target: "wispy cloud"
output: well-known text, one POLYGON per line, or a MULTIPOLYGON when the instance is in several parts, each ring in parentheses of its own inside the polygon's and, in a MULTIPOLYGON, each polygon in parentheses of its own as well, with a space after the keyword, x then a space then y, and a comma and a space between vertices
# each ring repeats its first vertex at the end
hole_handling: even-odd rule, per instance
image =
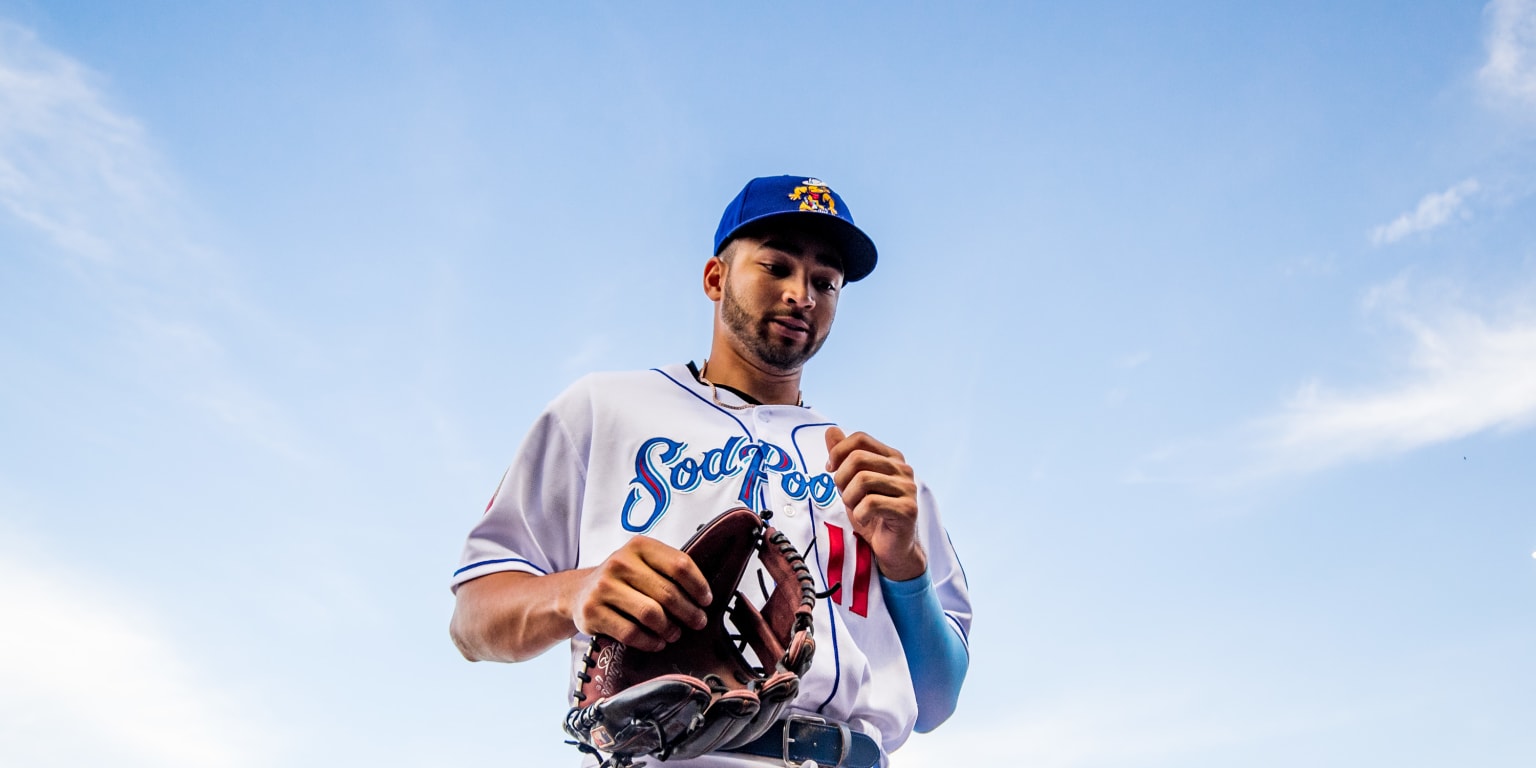
POLYGON ((1479 72, 1479 80, 1486 91, 1499 100, 1522 108, 1536 108, 1536 0, 1492 0, 1484 10, 1488 21, 1486 37, 1487 60, 1479 72))
POLYGON ((1430 231, 1444 225, 1458 216, 1469 217, 1470 213, 1466 208, 1467 198, 1479 190, 1479 183, 1474 179, 1467 179, 1442 192, 1430 194, 1422 198, 1414 210, 1404 213, 1389 223, 1374 228, 1370 235, 1371 242, 1377 246, 1391 244, 1411 235, 1430 231))
POLYGON ((205 418, 291 459, 312 455, 301 433, 279 409, 233 370, 225 340, 238 334, 228 332, 252 311, 231 286, 218 255, 199 245, 190 233, 189 216, 174 176, 155 150, 142 123, 115 106, 102 88, 103 78, 73 58, 46 45, 31 31, 0 19, 0 216, 7 213, 39 235, 36 251, 66 265, 93 293, 92 299, 116 314, 114 345, 133 349, 140 371, 112 370, 113 377, 141 376, 158 391, 174 386, 184 389, 180 400, 200 407, 205 418))
POLYGON ((1130 369, 1138 368, 1152 360, 1153 356, 1152 352, 1148 350, 1142 350, 1122 356, 1117 361, 1118 366, 1123 368, 1130 369))
POLYGON ((1316 381, 1303 385, 1279 413, 1261 423, 1266 436, 1260 446, 1280 468, 1309 469, 1395 454, 1489 430, 1524 428, 1536 421, 1536 313, 1529 302, 1519 302, 1499 316, 1454 305, 1427 306, 1423 300, 1415 302, 1405 280, 1375 289, 1367 301, 1372 310, 1387 312, 1407 334, 1411 344, 1401 375, 1387 383, 1354 391, 1336 390, 1316 381))
POLYGON ((165 766, 237 766, 270 764, 257 734, 251 714, 233 701, 221 685, 200 678, 197 670, 185 663, 175 641, 134 598, 113 587, 110 579, 70 574, 79 568, 38 559, 32 546, 25 547, 0 530, 0 611, 5 617, 5 630, 0 632, 0 756, 7 765, 83 764, 165 766))
POLYGON ((76 61, 43 45, 32 32, 0 19, 0 207, 45 234, 62 253, 107 265, 128 251, 143 254, 164 249, 170 226, 164 201, 172 192, 153 152, 148 149, 141 124, 113 109, 101 95, 96 75, 76 61))
POLYGON ((1469 302, 1452 291, 1417 287, 1404 277, 1369 290, 1364 302, 1367 313, 1384 318, 1403 335, 1403 352, 1377 382, 1345 388, 1316 379, 1305 382, 1275 411, 1221 435, 1170 445, 1144 458, 1127 479, 1133 482, 1170 481, 1224 485, 1280 475, 1304 473, 1395 455, 1489 431, 1524 429, 1536 424, 1536 293, 1527 289, 1491 303, 1469 302))

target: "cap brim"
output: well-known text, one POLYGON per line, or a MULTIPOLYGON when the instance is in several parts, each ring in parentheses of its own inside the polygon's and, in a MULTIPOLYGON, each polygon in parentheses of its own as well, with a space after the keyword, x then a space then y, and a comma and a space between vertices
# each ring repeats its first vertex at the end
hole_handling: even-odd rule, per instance
POLYGON ((729 240, 778 223, 787 224, 811 230, 833 242, 843 261, 844 281, 852 283, 867 277, 875 268, 879 256, 872 240, 857 226, 842 218, 822 213, 803 211, 782 211, 763 215, 740 223, 721 241, 721 250, 729 240))

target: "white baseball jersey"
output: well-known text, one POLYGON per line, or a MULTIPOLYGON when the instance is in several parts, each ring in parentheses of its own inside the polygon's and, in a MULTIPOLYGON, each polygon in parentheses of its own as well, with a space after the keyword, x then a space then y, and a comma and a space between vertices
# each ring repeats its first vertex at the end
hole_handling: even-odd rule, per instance
MULTIPOLYGON (((490 573, 511 570, 540 574, 596 566, 631 537, 640 533, 680 548, 701 524, 735 505, 773 512, 771 522, 806 556, 821 589, 842 584, 833 596, 818 602, 814 611, 816 653, 792 709, 844 723, 872 737, 888 755, 908 738, 918 711, 903 648, 886 609, 871 551, 854 533, 827 467, 825 432, 834 423, 812 409, 787 405, 762 405, 736 410, 719 406, 709 386, 699 383, 685 365, 643 371, 593 374, 579 380, 549 405, 531 429, 479 524, 471 532, 452 586, 490 573)), ((963 639, 970 632, 971 610, 965 578, 927 487, 919 483, 919 535, 927 555, 930 576, 948 620, 963 639)), ((718 753, 675 765, 696 768, 761 764, 749 758, 718 753)), ((573 679, 590 638, 579 634, 571 641, 573 679)), ((745 404, 723 388, 717 394, 726 404, 745 404)))

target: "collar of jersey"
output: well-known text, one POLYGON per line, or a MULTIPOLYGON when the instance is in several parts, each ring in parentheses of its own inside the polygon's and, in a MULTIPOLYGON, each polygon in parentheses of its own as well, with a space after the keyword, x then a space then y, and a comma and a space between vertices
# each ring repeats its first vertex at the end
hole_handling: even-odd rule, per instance
MULTIPOLYGON (((718 389, 722 389, 734 394, 748 404, 755 406, 760 406, 764 404, 749 394, 728 385, 715 383, 715 385, 718 389)), ((692 361, 688 361, 687 366, 688 370, 695 380, 701 386, 709 386, 701 380, 700 368, 692 361)))
MULTIPOLYGON (((764 403, 747 393, 730 386, 716 383, 715 386, 719 389, 723 389, 737 396, 749 405, 767 407, 764 403)), ((710 386, 702 380, 699 367, 692 361, 687 362, 687 368, 694 379, 702 388, 710 386)), ((801 403, 798 407, 810 410, 811 406, 801 403)))

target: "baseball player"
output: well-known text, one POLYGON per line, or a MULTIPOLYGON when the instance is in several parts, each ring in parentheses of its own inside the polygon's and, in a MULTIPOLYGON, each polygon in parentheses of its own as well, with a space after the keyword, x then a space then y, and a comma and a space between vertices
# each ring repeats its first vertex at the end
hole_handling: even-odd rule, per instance
POLYGON ((691 559, 677 549, 704 522, 737 505, 761 512, 805 555, 824 598, 815 605, 816 656, 787 717, 747 746, 666 765, 709 768, 761 765, 882 766, 913 730, 931 731, 952 714, 967 666, 971 609, 965 577, 930 492, 897 450, 862 432, 850 433, 802 401, 801 373, 830 333, 841 290, 873 272, 878 254, 872 240, 856 226, 843 199, 815 177, 781 176, 752 179, 726 209, 702 276, 704 292, 714 304, 712 345, 707 360, 640 371, 587 375, 555 399, 535 422, 468 541, 452 583, 457 598, 450 634, 469 660, 518 661, 534 657, 563 640, 570 645, 573 678, 591 635, 603 633, 628 646, 653 651, 704 625, 710 587, 691 559))

